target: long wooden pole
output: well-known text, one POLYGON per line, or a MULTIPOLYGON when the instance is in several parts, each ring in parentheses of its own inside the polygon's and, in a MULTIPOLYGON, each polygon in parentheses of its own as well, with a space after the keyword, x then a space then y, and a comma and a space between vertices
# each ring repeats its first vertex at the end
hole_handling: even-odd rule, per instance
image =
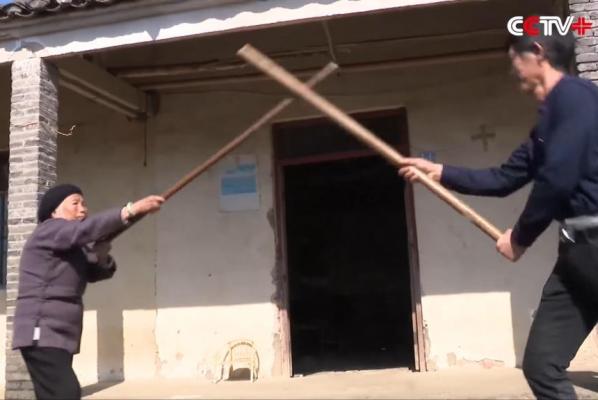
MULTIPOLYGON (((394 149, 333 104, 302 83, 283 68, 253 47, 248 44, 239 50, 237 54, 263 72, 319 110, 341 126, 358 139, 379 153, 396 166, 404 166, 404 157, 394 149)), ((501 231, 463 202, 457 198, 445 188, 421 171, 416 169, 416 176, 425 186, 479 228, 491 238, 496 240, 502 235, 501 231)))
MULTIPOLYGON (((232 151, 238 147, 253 133, 258 130, 295 101, 295 98, 287 98, 282 100, 271 109, 259 118, 246 129, 238 136, 216 152, 207 160, 195 168, 169 188, 160 195, 167 200, 216 163, 232 151)), ((330 62, 313 76, 305 83, 306 87, 313 87, 329 76, 338 69, 338 65, 330 62)), ((108 237, 101 240, 103 241, 109 241, 113 240, 135 223, 142 219, 143 215, 132 220, 130 224, 123 229, 108 237)))

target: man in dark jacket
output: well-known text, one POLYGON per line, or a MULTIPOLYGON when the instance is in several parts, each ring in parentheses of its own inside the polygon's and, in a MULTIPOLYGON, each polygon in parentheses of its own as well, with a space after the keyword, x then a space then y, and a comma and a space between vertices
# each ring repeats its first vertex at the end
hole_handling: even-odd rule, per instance
POLYGON ((22 251, 20 263, 19 288, 14 319, 13 349, 20 349, 31 376, 37 399, 79 399, 81 395, 80 386, 72 367, 73 355, 79 352, 82 331, 83 309, 82 297, 88 282, 94 282, 112 277, 116 269, 115 261, 109 254, 110 244, 99 240, 122 229, 135 217, 158 211, 164 199, 158 196, 149 196, 134 203, 128 203, 125 207, 108 210, 89 217, 81 190, 76 185, 62 184, 49 189, 40 201, 38 212, 38 225, 27 241, 22 251))
POLYGON ((540 303, 530 331, 523 361, 523 372, 535 396, 541 399, 569 399, 577 397, 565 372, 577 351, 598 320, 598 88, 592 83, 566 74, 574 55, 574 39, 572 35, 561 36, 556 34, 552 36, 525 36, 513 39, 509 52, 513 67, 525 91, 532 92, 542 101, 538 121, 529 138, 513 152, 508 161, 498 168, 476 170, 433 163, 422 159, 408 159, 400 173, 410 180, 417 180, 412 168, 416 167, 449 188, 465 194, 493 196, 506 196, 533 180, 533 186, 526 205, 513 229, 508 229, 497 241, 496 248, 508 260, 517 261, 554 219, 561 223, 558 261, 544 287, 540 303))

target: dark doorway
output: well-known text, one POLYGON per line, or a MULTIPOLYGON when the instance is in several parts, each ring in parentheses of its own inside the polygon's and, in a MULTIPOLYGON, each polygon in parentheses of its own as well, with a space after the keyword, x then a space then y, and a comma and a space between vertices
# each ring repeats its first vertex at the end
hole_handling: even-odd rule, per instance
MULTIPOLYGON (((414 328, 405 186, 393 167, 380 157, 371 153, 329 122, 321 121, 315 124, 286 127, 277 140, 278 155, 286 148, 302 155, 288 159, 279 169, 279 179, 284 188, 283 201, 288 285, 288 300, 293 373, 298 375, 316 372, 403 367, 413 368, 415 363, 414 344, 414 328), (314 142, 309 137, 322 139, 314 142)), ((362 117, 361 122, 387 140, 398 145, 406 131, 406 123, 396 114, 362 117)))

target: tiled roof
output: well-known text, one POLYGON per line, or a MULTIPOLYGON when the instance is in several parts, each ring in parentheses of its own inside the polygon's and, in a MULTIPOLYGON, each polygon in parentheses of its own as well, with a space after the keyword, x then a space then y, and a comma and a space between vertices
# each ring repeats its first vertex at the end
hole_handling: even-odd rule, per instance
POLYGON ((15 18, 28 18, 46 14, 59 13, 81 9, 101 6, 105 7, 119 2, 121 0, 21 0, 11 2, 7 4, 0 6, 0 21, 15 18))

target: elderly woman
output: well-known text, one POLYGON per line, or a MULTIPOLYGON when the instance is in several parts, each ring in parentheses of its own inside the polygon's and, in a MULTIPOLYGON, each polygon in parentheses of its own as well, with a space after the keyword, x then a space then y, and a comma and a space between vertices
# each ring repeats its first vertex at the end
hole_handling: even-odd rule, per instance
POLYGON ((82 329, 83 309, 82 297, 88 283, 111 278, 116 270, 115 260, 109 255, 110 245, 102 239, 123 229, 134 218, 159 210, 164 199, 158 196, 149 196, 122 208, 111 209, 89 217, 82 192, 76 185, 62 184, 49 189, 42 198, 38 210, 39 223, 23 248, 20 265, 19 288, 14 319, 13 349, 20 349, 32 379, 37 399, 78 399, 82 396, 80 386, 72 367, 73 355, 79 352, 82 329))

